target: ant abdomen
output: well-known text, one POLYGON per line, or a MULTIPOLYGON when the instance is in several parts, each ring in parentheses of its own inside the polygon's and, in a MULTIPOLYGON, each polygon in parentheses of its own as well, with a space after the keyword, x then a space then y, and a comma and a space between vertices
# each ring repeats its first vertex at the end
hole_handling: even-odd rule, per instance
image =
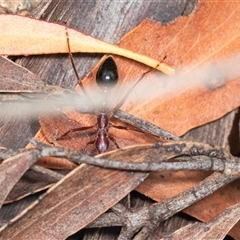
POLYGON ((113 58, 114 57, 109 56, 102 64, 99 68, 96 75, 96 80, 97 84, 101 90, 110 89, 114 88, 118 81, 118 73, 117 66, 113 58))

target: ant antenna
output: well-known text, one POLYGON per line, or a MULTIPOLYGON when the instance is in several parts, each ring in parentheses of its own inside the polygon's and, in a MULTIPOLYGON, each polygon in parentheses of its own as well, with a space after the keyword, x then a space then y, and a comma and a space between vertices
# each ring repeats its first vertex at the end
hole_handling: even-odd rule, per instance
POLYGON ((68 32, 68 28, 66 26, 65 29, 67 44, 69 53, 69 57, 73 68, 75 74, 78 80, 78 83, 81 88, 81 89, 88 100, 94 105, 91 99, 87 93, 78 74, 74 63, 72 54, 70 46, 70 41, 68 32))
POLYGON ((130 88, 126 94, 119 103, 115 106, 114 110, 118 110, 124 103, 137 84, 142 80, 145 76, 146 75, 150 72, 151 72, 156 69, 157 69, 157 68, 161 62, 162 63, 167 57, 168 56, 165 56, 160 63, 156 65, 156 67, 149 70, 143 73, 141 76, 134 85, 130 88))

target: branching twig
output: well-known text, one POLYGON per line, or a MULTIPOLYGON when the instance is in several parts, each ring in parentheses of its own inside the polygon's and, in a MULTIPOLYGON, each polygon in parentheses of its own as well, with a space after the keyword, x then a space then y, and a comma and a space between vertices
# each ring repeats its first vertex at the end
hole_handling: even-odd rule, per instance
POLYGON ((179 170, 203 170, 207 171, 211 170, 216 171, 232 171, 232 169, 240 168, 240 164, 239 159, 232 157, 229 153, 225 152, 222 148, 205 144, 190 142, 181 142, 150 145, 141 147, 133 147, 120 150, 117 154, 119 156, 123 156, 128 155, 135 156, 135 162, 126 162, 114 160, 111 160, 111 153, 106 153, 105 155, 101 155, 101 158, 97 158, 85 155, 80 152, 75 151, 62 148, 48 147, 39 143, 35 140, 31 140, 33 144, 42 149, 41 153, 43 157, 49 156, 66 158, 77 163, 85 163, 102 167, 107 168, 120 169, 124 170, 145 171, 179 170), (173 159, 180 156, 185 156, 185 158, 181 157, 179 161, 173 159), (137 162, 138 156, 143 162, 137 162), (166 161, 172 159, 170 163, 166 161), (143 153, 146 155, 141 155, 143 153))
POLYGON ((104 214, 86 227, 90 228, 94 227, 117 226, 122 226, 121 234, 120 234, 118 239, 120 240, 131 239, 140 229, 140 232, 135 236, 134 240, 140 240, 147 239, 153 231, 161 222, 165 220, 184 209, 197 202, 203 198, 208 196, 220 188, 239 178, 240 178, 240 172, 236 172, 230 175, 218 173, 214 173, 202 181, 194 187, 193 187, 188 190, 173 197, 152 205, 149 207, 145 206, 139 209, 130 209, 128 210, 124 208, 117 212, 109 213, 104 214))
POLYGON ((149 221, 142 229, 134 238, 134 240, 140 240, 147 239, 148 237, 159 224, 161 222, 167 219, 172 216, 176 213, 186 208, 202 199, 211 194, 220 188, 239 178, 240 178, 240 172, 236 172, 231 174, 218 173, 214 173, 202 181, 194 187, 188 190, 162 202, 154 204, 149 208, 149 221))
MULTIPOLYGON (((240 178, 240 159, 234 157, 229 153, 220 147, 201 143, 179 141, 178 142, 138 146, 123 149, 103 154, 100 154, 101 158, 87 156, 79 152, 62 148, 50 147, 35 140, 31 142, 38 147, 39 156, 44 157, 48 156, 65 158, 78 163, 84 163, 96 165, 101 167, 137 171, 175 170, 207 170, 220 171, 214 173, 202 181, 194 187, 182 193, 159 203, 154 204, 149 207, 144 207, 137 209, 127 209, 118 204, 113 208, 113 212, 105 214, 87 227, 114 226, 122 226, 122 230, 119 239, 131 239, 137 233, 134 239, 138 240, 147 239, 152 232, 160 223, 187 207, 197 202, 201 199, 213 193, 218 189, 239 178, 240 178), (128 161, 129 157, 137 162, 123 162, 122 160, 128 161)), ((0 151, 0 157, 8 156, 27 150, 12 151, 4 149, 0 151)), ((29 148, 27 151, 32 151, 29 148)))

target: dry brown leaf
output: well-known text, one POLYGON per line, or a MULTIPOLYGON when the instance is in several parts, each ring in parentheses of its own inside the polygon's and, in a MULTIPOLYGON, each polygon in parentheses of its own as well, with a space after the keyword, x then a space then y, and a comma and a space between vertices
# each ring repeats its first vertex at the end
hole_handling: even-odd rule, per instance
MULTIPOLYGON (((221 18, 213 14, 219 12, 219 5, 216 3, 205 3, 203 0, 197 11, 188 17, 182 18, 172 25, 162 26, 161 24, 148 20, 146 20, 140 25, 122 38, 120 45, 128 48, 137 51, 162 59, 167 56, 166 62, 177 67, 176 76, 171 77, 160 75, 156 80, 156 76, 150 76, 136 87, 123 106, 122 109, 126 111, 149 121, 178 135, 182 135, 187 131, 192 128, 220 118, 228 112, 239 106, 240 102, 240 98, 238 92, 240 83, 236 64, 238 60, 237 52, 239 48, 240 40, 238 37, 239 31, 239 25, 229 25, 232 27, 225 27, 230 22, 238 22, 239 14, 238 3, 222 3, 221 8, 225 8, 227 12, 234 12, 230 16, 221 14, 221 18), (211 15, 211 20, 205 17, 211 15), (145 97, 146 92, 150 92, 145 97), (144 97, 139 99, 139 96, 144 97)), ((115 58, 118 65, 121 79, 120 88, 113 89, 113 96, 121 100, 127 88, 134 83, 132 79, 138 79, 147 69, 143 66, 125 59, 115 58), (121 91, 121 96, 118 95, 119 91, 121 91)), ((89 95, 96 88, 95 79, 96 67, 89 76, 82 81, 89 95)), ((79 119, 82 117, 78 117, 74 119, 79 119)))
POLYGON ((76 168, 63 179, 61 180, 54 186, 47 191, 48 195, 44 198, 36 205, 37 202, 33 203, 34 208, 30 207, 25 215, 17 221, 8 226, 4 226, 5 229, 1 233, 0 239, 16 239, 16 237, 20 239, 33 239, 37 236, 39 240, 42 239, 65 239, 91 222, 101 214, 115 204, 138 185, 148 175, 145 173, 134 173, 123 171, 116 171, 90 166, 84 164, 76 168))
MULTIPOLYGON (((152 56, 167 56, 166 62, 176 67, 176 76, 172 77, 159 76, 159 78, 148 82, 148 84, 152 84, 153 88, 149 87, 151 96, 132 105, 128 104, 135 97, 131 95, 123 107, 124 110, 138 116, 151 122, 178 135, 182 135, 191 128, 201 125, 219 118, 240 105, 240 101, 238 92, 240 88, 238 65, 239 60, 238 55, 238 50, 240 45, 239 28, 239 11, 239 1, 232 3, 222 2, 220 7, 218 3, 201 1, 196 12, 185 18, 178 19, 174 24, 164 27, 158 24, 148 20, 144 21, 140 26, 122 40, 120 45, 125 46, 136 51, 141 44, 141 39, 148 39, 141 49, 143 53, 147 52, 152 56), (221 9, 225 9, 223 14, 219 15, 221 9), (139 42, 134 42, 135 35, 139 42)), ((121 61, 118 65, 131 76, 138 71, 138 77, 143 71, 139 68, 135 69, 130 73, 128 64, 121 61)), ((142 81, 136 89, 136 95, 140 95, 147 91, 146 86, 142 81)))
POLYGON ((44 82, 37 76, 28 70, 18 65, 6 58, 0 57, 0 67, 1 65, 0 72, 1 79, 0 82, 0 92, 3 93, 15 93, 19 92, 32 93, 49 93, 53 91, 54 90, 60 89, 60 87, 54 86, 49 85, 44 82))
MULTIPOLYGON (((152 84, 158 92, 154 92, 151 99, 144 100, 137 104, 130 104, 136 95, 142 95, 141 89, 147 90, 140 85, 136 89, 136 93, 132 94, 123 107, 124 110, 128 111, 148 120, 179 135, 194 127, 216 119, 222 116, 233 109, 239 106, 240 101, 239 94, 239 82, 234 63, 238 56, 236 55, 239 48, 239 1, 235 2, 210 3, 206 1, 201 1, 198 10, 190 16, 179 20, 174 24, 166 26, 147 20, 123 39, 120 44, 134 51, 138 51, 162 59, 167 56, 166 62, 171 65, 175 65, 180 75, 176 74, 178 78, 169 78, 165 79, 162 75, 158 80, 161 85, 152 84), (213 76, 208 73, 212 73, 212 69, 215 69, 213 76), (159 99, 160 92, 164 95, 159 99)), ((125 59, 116 59, 120 68, 121 76, 133 76, 136 78, 142 74, 146 69, 139 65, 125 59)), ((86 86, 87 90, 91 89, 94 78, 89 77, 83 81, 86 86)), ((130 81, 130 77, 129 80, 123 80, 123 85, 130 81)), ((81 116, 74 117, 77 121, 81 116)), ((159 191, 163 192, 162 185, 159 191)), ((150 182, 154 185, 154 179, 150 182)))
MULTIPOLYGON (((64 114, 56 112, 54 115, 40 115, 39 118, 40 124, 42 127, 41 131, 39 131, 35 137, 38 141, 42 142, 51 143, 57 146, 64 146, 67 148, 75 150, 80 150, 85 147, 86 142, 86 138, 89 139, 85 132, 85 138, 76 138, 67 137, 63 144, 60 143, 63 141, 58 141, 55 139, 65 133, 66 129, 64 126, 68 126, 70 131, 71 127, 76 128, 81 127, 81 123, 69 118, 64 114)), ((71 162, 66 159, 46 157, 38 160, 37 164, 45 167, 57 169, 72 169, 77 166, 75 163, 71 162)), ((30 143, 28 147, 32 146, 30 143)))
POLYGON ((11 190, 14 186, 19 180, 26 171, 35 163, 39 156, 38 155, 38 151, 28 151, 30 152, 25 152, 17 155, 6 160, 0 165, 1 186, 0 203, 0 207, 1 207, 5 199, 11 190))
POLYGON ((4 202, 4 204, 13 202, 21 199, 25 197, 44 190, 47 189, 57 182, 58 181, 54 178, 45 174, 29 169, 14 186, 7 196, 7 197, 4 202))
MULTIPOLYGON (((140 96, 146 89, 146 85, 141 82, 134 92, 127 100, 122 109, 128 111, 179 135, 190 129, 221 117, 229 111, 239 106, 240 102, 239 94, 240 84, 239 80, 236 76, 236 66, 233 62, 238 61, 237 52, 239 48, 239 25, 229 23, 239 22, 239 4, 223 2, 220 7, 218 3, 209 3, 201 0, 198 10, 189 17, 180 19, 175 23, 164 27, 157 23, 147 20, 122 39, 120 45, 136 51, 149 54, 154 57, 163 58, 167 56, 166 61, 171 65, 175 65, 182 76, 176 79, 172 77, 165 78, 161 76, 153 82, 148 79, 155 89, 158 88, 157 81, 159 81, 159 92, 149 91, 155 93, 150 98, 137 104, 131 104, 135 95, 140 96), (226 9, 223 14, 218 15, 220 8, 226 9), (209 74, 209 70, 215 70, 213 75, 209 74), (172 86, 176 87, 172 93, 172 86)), ((154 173, 137 189, 142 193, 158 201, 174 195, 187 189, 203 179, 208 173, 185 172, 167 173, 154 173)), ((200 205, 191 212, 187 210, 188 213, 203 220, 207 221, 223 211, 227 207, 238 202, 238 182, 226 191, 222 190, 217 193, 218 205, 215 201, 216 195, 212 195, 212 200, 202 200, 200 205), (214 204, 205 208, 208 202, 214 204)), ((123 79, 122 85, 128 85, 129 76, 139 77, 147 69, 127 60, 116 58, 119 67, 121 76, 128 75, 128 79, 123 79)), ((84 79, 83 83, 89 94, 94 86, 94 78, 97 68, 96 66, 88 78, 84 79)), ((129 132, 121 131, 116 138, 118 142, 126 135, 135 142, 145 140, 129 132)), ((68 115, 78 121, 82 120, 83 115, 77 113, 68 115)), ((91 117, 85 120, 85 125, 95 124, 91 117)), ((75 139, 72 144, 67 146, 75 146, 75 139)), ((122 146, 128 143, 123 141, 122 146)))
MULTIPOLYGON (((156 27, 153 23, 148 22, 149 29, 154 28, 155 33, 157 32, 162 35, 166 36, 166 41, 172 42, 166 47, 165 43, 165 36, 161 42, 165 46, 166 54, 171 57, 177 54, 178 56, 171 62, 179 68, 183 68, 187 65, 191 66, 188 72, 175 83, 185 87, 178 92, 174 92, 175 95, 170 94, 165 98, 152 101, 151 103, 145 102, 136 108, 132 107, 125 107, 140 116, 149 120, 153 119, 154 123, 179 135, 195 126, 198 126, 221 117, 229 111, 239 106, 240 101, 239 96, 240 82, 236 63, 238 62, 238 50, 240 45, 239 30, 240 14, 239 1, 233 3, 223 2, 220 5, 212 2, 201 1, 198 10, 193 14, 187 18, 183 18, 179 20, 172 26, 167 27, 168 31, 164 34, 160 27, 156 27), (195 78, 199 81, 197 87, 191 86, 191 81, 195 81, 195 78), (205 63, 212 71, 205 71, 205 63), (218 15, 224 7, 225 14, 218 15), (143 111, 145 104, 150 106, 143 111), (195 68, 201 69, 196 74, 195 68), (161 118, 157 118, 157 114, 161 114, 161 118), (202 80, 198 80, 199 74, 202 80), (175 43, 176 47, 171 44, 175 43)), ((175 195, 190 188, 207 176, 207 173, 186 171, 177 173, 167 172, 156 172, 151 174, 147 180, 137 188, 138 191, 155 200, 160 201, 175 195)), ((220 190, 197 204, 186 209, 185 212, 203 221, 208 221, 223 211, 228 207, 239 202, 239 181, 220 190)), ((235 237, 239 237, 239 233, 235 232, 235 237)), ((141 35, 141 28, 136 34, 141 35)))
MULTIPOLYGON (((154 57, 161 58, 167 57, 166 61, 171 65, 175 65, 177 70, 177 78, 161 76, 153 81, 146 79, 149 84, 154 86, 155 91, 150 87, 151 98, 144 99, 136 104, 132 103, 135 96, 143 95, 144 91, 147 91, 143 80, 127 100, 122 109, 141 117, 179 135, 181 135, 192 128, 217 119, 240 105, 239 93, 240 85, 237 63, 240 43, 239 33, 240 9, 239 1, 235 2, 209 3, 202 0, 197 11, 189 17, 180 19, 175 23, 164 27, 157 23, 147 20, 122 39, 120 45, 142 53, 147 53, 154 57)), ((185 172, 167 173, 154 173, 137 189, 142 193, 158 201, 174 195, 187 189, 203 179, 208 173, 185 172)), ((186 210, 186 212, 204 221, 208 221, 220 213, 226 208, 239 201, 238 193, 239 185, 236 181, 231 187, 227 186, 206 200, 202 200, 199 204, 186 210)), ((128 85, 131 77, 137 79, 147 69, 137 64, 123 59, 116 59, 122 77, 127 75, 128 79, 123 79, 122 85, 128 85)), ((91 77, 84 79, 83 83, 89 94, 94 86, 94 78, 97 67, 92 72, 91 77)), ((83 118, 79 113, 68 115, 78 121, 83 118)), ((88 126, 95 122, 90 118, 85 121, 88 126)), ((134 136, 136 142, 141 138, 134 136)), ((117 140, 123 137, 122 131, 120 135, 117 140)))
POLYGON ((162 238, 161 240, 165 240, 166 239, 170 240, 187 239, 192 239, 194 238, 199 240, 203 240, 216 239, 221 240, 225 238, 225 237, 234 225, 239 221, 240 217, 240 205, 239 203, 227 209, 222 213, 218 216, 209 222, 207 223, 198 223, 190 224, 178 230, 172 234, 167 236, 166 238, 162 238))
MULTIPOLYGON (((140 185, 136 190, 148 196, 157 201, 161 201, 165 199, 169 198, 187 190, 194 186, 210 174, 205 172, 200 171, 196 172, 192 171, 183 171, 175 172, 163 171, 161 172, 157 172, 151 173, 144 183, 140 185)), ((218 215, 222 212, 228 207, 233 205, 239 202, 239 181, 236 181, 220 189, 206 198, 191 206, 185 209, 184 212, 202 221, 209 221, 213 218, 218 215)))
MULTIPOLYGON (((122 38, 120 45, 139 52, 150 55, 159 59, 163 59, 167 55, 165 62, 171 65, 175 65, 177 69, 176 77, 155 76, 150 75, 139 84, 128 98, 122 109, 126 111, 151 122, 178 135, 181 135, 192 128, 220 118, 228 112, 239 106, 240 102, 239 92, 240 84, 236 70, 236 61, 238 64, 238 56, 236 55, 239 48, 238 41, 239 25, 229 25, 232 27, 224 27, 233 22, 239 22, 238 3, 222 3, 221 8, 226 9, 227 12, 233 12, 230 17, 224 10, 224 14, 218 15, 219 7, 218 3, 209 3, 202 0, 196 12, 188 17, 181 18, 176 23, 165 26, 149 20, 146 20, 136 28, 122 38)), ((131 79, 137 79, 147 70, 144 66, 126 59, 116 58, 115 59, 119 68, 120 79, 119 88, 113 89, 114 103, 123 97, 128 88, 134 83, 131 79)), ((124 139, 120 145, 122 147, 130 143, 142 143, 145 141, 152 141, 148 138, 136 137, 136 135, 129 131, 116 131, 111 129, 117 141, 124 139), (127 142, 126 139, 132 139, 127 142)), ((82 81, 86 90, 93 99, 96 92, 92 90, 97 88, 95 81, 95 77, 98 66, 91 73, 91 74, 82 81)), ((84 117, 84 126, 94 125, 96 122, 93 117, 87 117, 78 113, 69 113, 69 117, 81 122, 84 117)))
MULTIPOLYGON (((2 38, 0 45, 0 55, 20 55, 60 53, 68 53, 66 38, 66 26, 30 18, 14 15, 6 15, 2 14, 0 17, 0 31, 2 38)), ((68 29, 68 34, 70 39, 71 51, 73 52, 108 53, 120 55, 143 63, 171 75, 174 73, 174 69, 155 59, 137 53, 103 41, 82 33, 73 29, 68 29)))

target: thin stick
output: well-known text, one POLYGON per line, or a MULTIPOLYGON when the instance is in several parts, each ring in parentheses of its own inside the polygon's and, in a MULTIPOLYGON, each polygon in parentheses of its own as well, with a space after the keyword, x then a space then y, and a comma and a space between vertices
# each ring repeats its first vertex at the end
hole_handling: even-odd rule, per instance
POLYGON ((168 141, 171 140, 175 141, 179 141, 180 139, 180 138, 173 134, 147 121, 136 117, 119 109, 115 112, 114 113, 114 117, 121 120, 123 122, 125 122, 132 125, 137 128, 142 129, 143 132, 147 132, 153 135, 164 139, 168 141))

